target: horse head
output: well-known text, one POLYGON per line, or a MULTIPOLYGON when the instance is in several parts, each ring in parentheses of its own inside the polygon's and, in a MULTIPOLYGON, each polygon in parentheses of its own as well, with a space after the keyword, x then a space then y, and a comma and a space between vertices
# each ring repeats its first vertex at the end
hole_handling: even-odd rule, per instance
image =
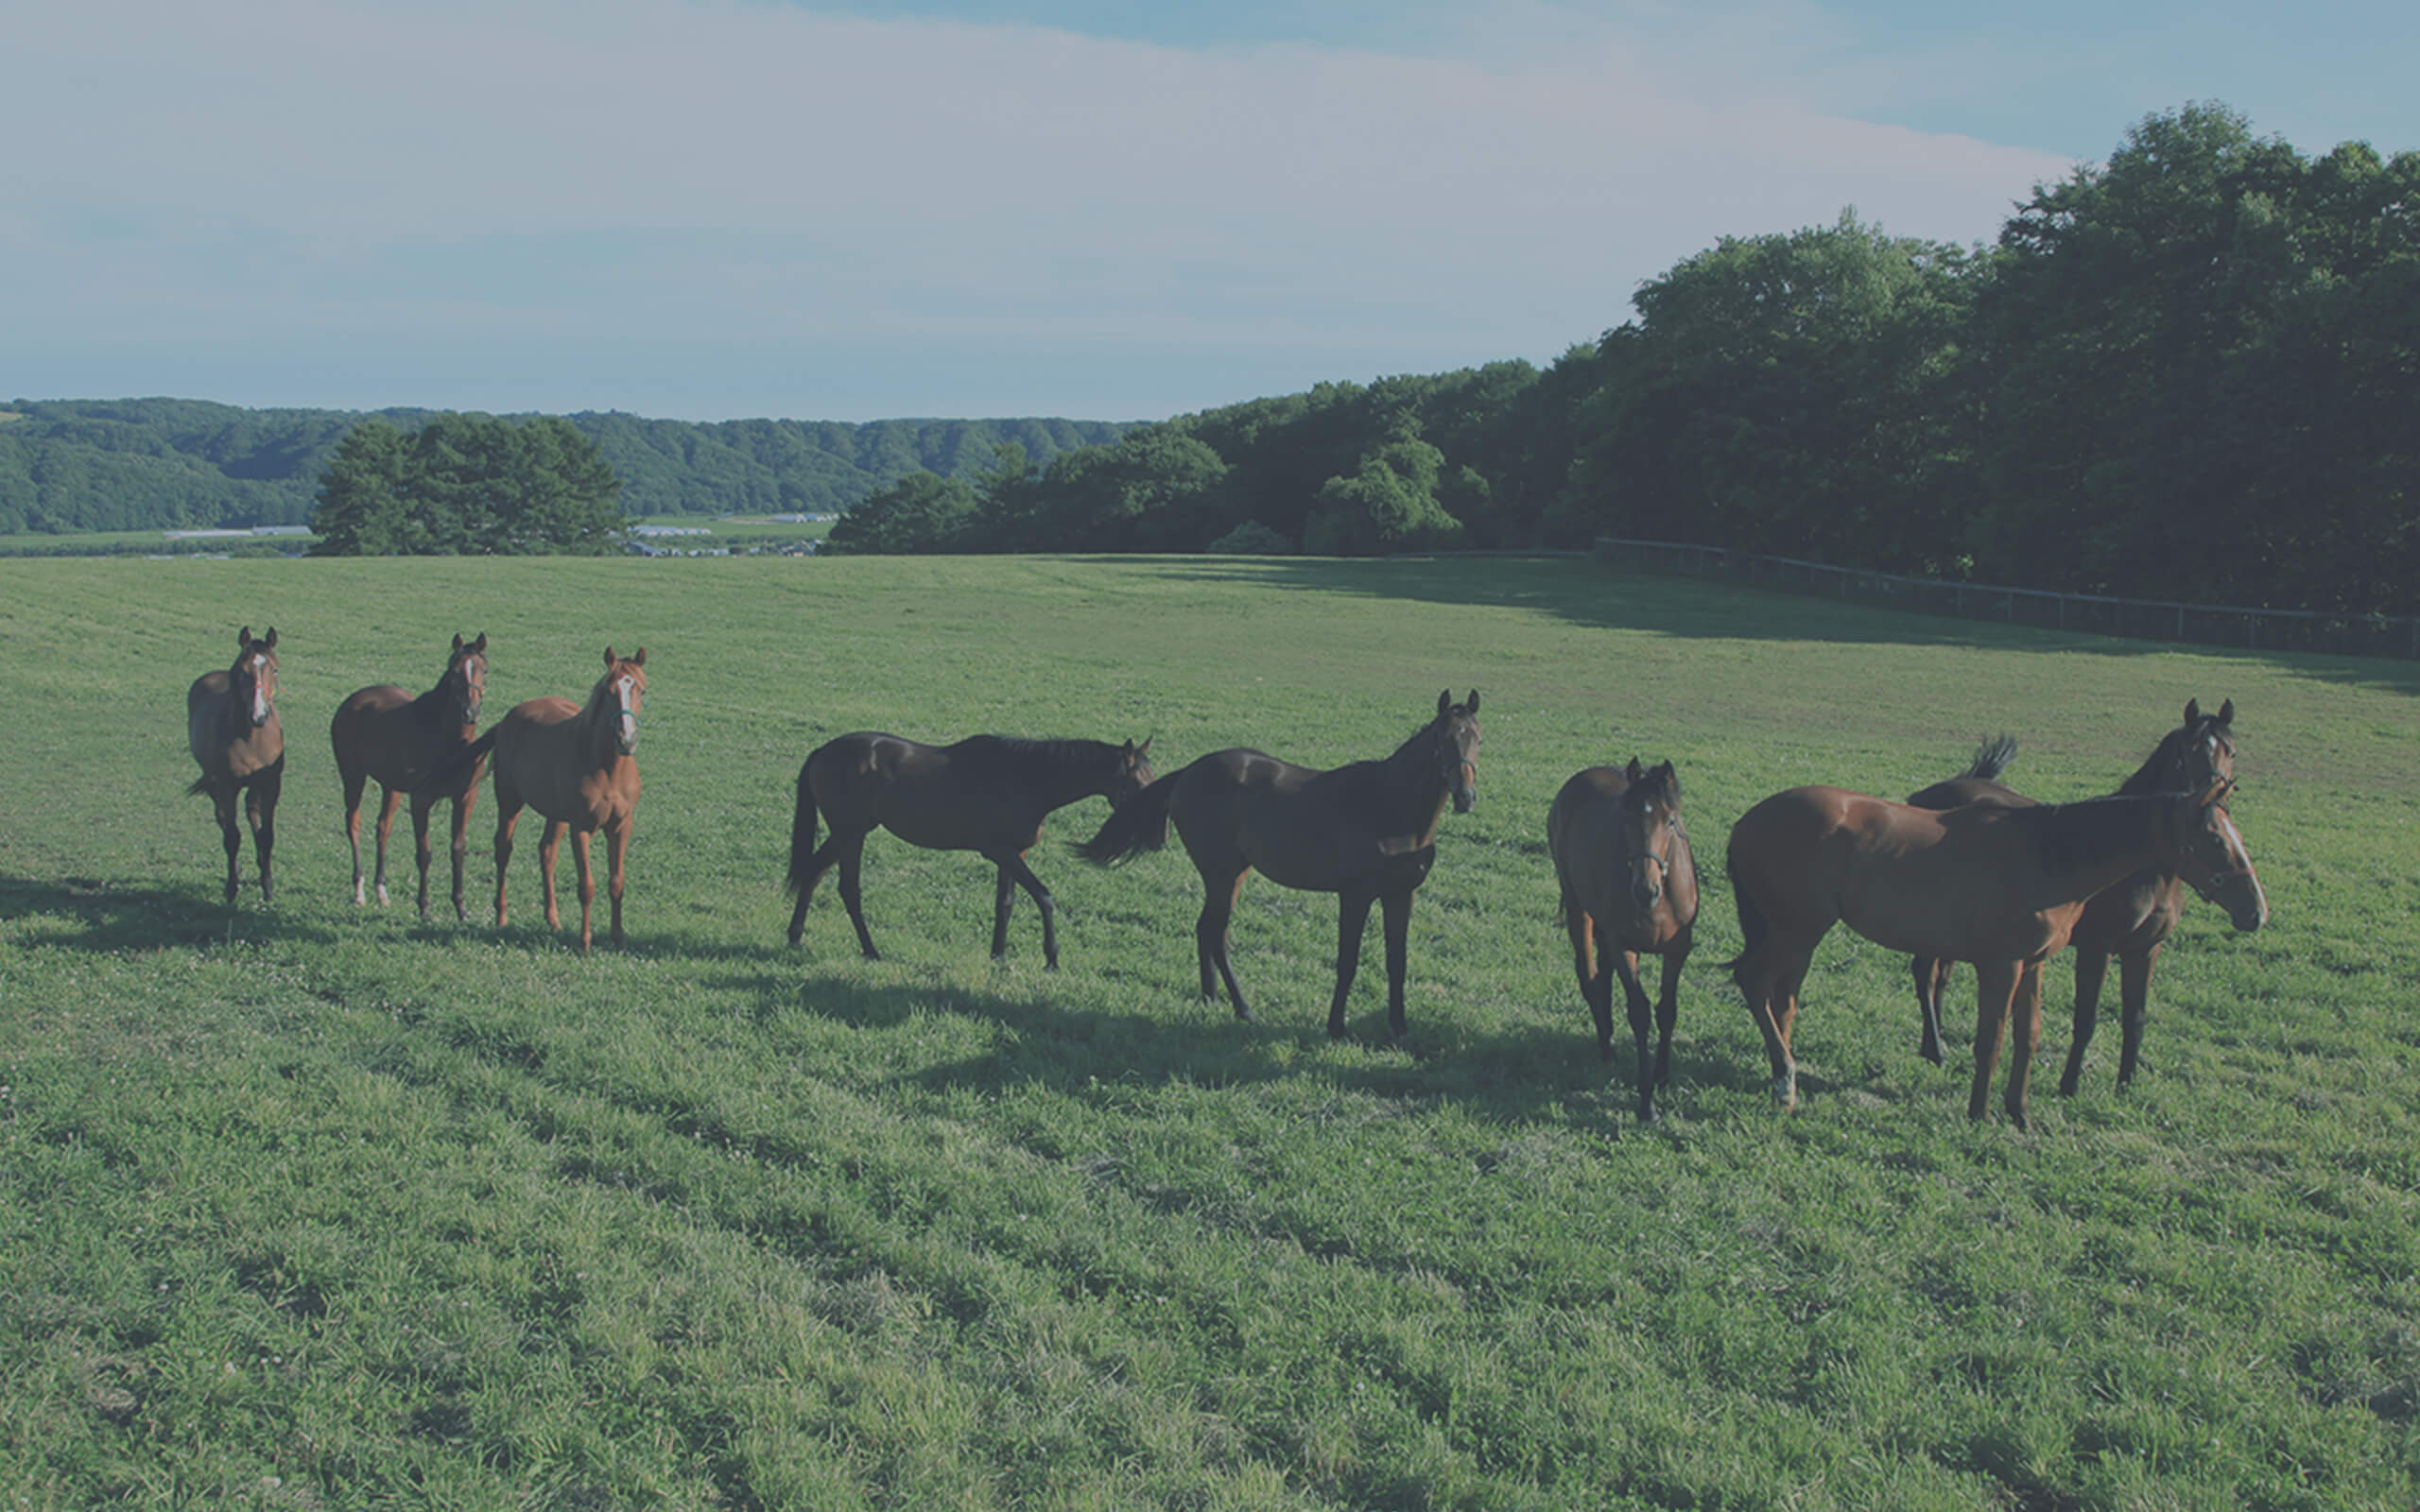
POLYGON ((1155 774, 1146 757, 1153 737, 1148 737, 1138 745, 1130 739, 1124 742, 1118 756, 1118 766, 1109 796, 1114 812, 1155 781, 1155 774))
POLYGON ((1477 718, 1480 695, 1474 689, 1463 704, 1454 704, 1449 689, 1441 692, 1436 717, 1431 727, 1438 759, 1438 780, 1450 792, 1456 813, 1468 813, 1476 803, 1476 752, 1482 736, 1477 718))
POLYGON ((617 753, 627 756, 634 754, 638 740, 641 708, 646 687, 646 650, 642 645, 630 658, 620 658, 609 644, 604 651, 606 673, 599 685, 605 696, 613 701, 615 713, 614 741, 617 753))
POLYGON ((2185 706, 2183 722, 2172 736, 2174 743, 2161 786, 2163 790, 2202 791, 2211 781, 2234 778, 2236 753, 2231 732, 2234 708, 2230 697, 2216 714, 2204 715, 2193 698, 2185 706))
POLYGON ((1680 783, 1669 760, 1649 770, 1634 756, 1629 764, 1619 811, 1619 828, 1624 853, 1630 860, 1632 902, 1643 915, 1661 902, 1669 880, 1674 859, 1685 835, 1680 810, 1680 783))
POLYGON ((2171 830, 2167 839, 2174 851, 2174 870, 2202 898, 2225 909, 2235 929, 2247 932, 2260 928, 2269 918, 2265 895, 2240 835, 2233 823, 2225 802, 2236 783, 2232 778, 2217 778, 2192 792, 2175 795, 2169 809, 2171 830))
POLYGON ((448 692, 449 707, 455 722, 466 726, 475 725, 478 718, 487 673, 485 656, 487 638, 483 631, 475 641, 465 642, 458 633, 454 637, 446 672, 442 680, 448 692))
POLYGON ((239 630, 239 653, 229 673, 231 692, 247 706, 250 722, 255 729, 266 725, 274 714, 273 702, 277 690, 276 629, 271 626, 262 638, 255 641, 248 626, 239 630))

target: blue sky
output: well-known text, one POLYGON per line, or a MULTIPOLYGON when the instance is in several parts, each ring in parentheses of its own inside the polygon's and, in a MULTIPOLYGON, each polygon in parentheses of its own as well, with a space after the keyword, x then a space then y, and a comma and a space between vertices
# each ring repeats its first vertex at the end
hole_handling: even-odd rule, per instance
POLYGON ((1984 241, 2034 185, 2108 153, 2141 116, 2197 99, 2224 101, 2308 153, 2359 138, 2388 151, 2420 147, 2420 7, 2366 3, 1945 6, 1508 0, 1117 5, 1099 0, 973 0, 807 6, 767 0, 257 0, 228 9, 147 0, 81 0, 11 20, 1 54, 0 399, 172 395, 254 405, 627 411, 687 419, 1049 415, 1142 420, 1343 380, 1523 357, 1542 364, 1627 318, 1635 286, 1717 239, 1829 222, 1848 204, 1897 234, 1984 241))

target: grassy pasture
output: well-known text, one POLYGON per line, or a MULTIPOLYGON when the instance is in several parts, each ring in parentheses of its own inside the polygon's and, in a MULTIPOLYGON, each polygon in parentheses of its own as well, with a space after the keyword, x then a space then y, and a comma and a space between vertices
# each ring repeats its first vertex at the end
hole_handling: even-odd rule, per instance
POLYGON ((2420 1490, 2420 1121, 2414 1114, 2420 671, 2396 663, 2172 651, 1625 576, 1584 562, 731 558, 692 560, 0 561, 0 1507, 2408 1507, 2420 1490), (2070 992, 2054 963, 2033 1134, 1964 1121, 1965 1070, 1921 1062, 1904 961, 1837 933, 1817 958, 1799 1027, 1803 1108, 1773 1111, 1757 1039, 1719 965, 1738 948, 1719 859, 1730 820, 1769 791, 1817 780, 1896 795, 1958 769, 1982 735, 2019 735, 2018 784, 2050 800, 2107 792, 2193 698, 2237 700, 2242 825, 2274 913, 2248 937, 2197 903, 2161 965, 2140 1082, 2116 1094, 2114 1005, 2079 1098, 2053 1095, 2070 992), (882 963, 863 963, 828 885, 793 953, 779 885, 795 770, 818 742, 850 730, 1156 737, 1161 769, 1236 743, 1322 765, 1384 753, 1435 706, 1483 693, 1479 809, 1448 818, 1412 922, 1410 1034, 1389 1043, 1374 925, 1345 1044, 1321 1033, 1334 954, 1333 902, 1249 883, 1235 942, 1258 1024, 1193 999, 1194 876, 1178 850, 1103 873, 1063 853, 1107 809, 1064 812, 1033 861, 1061 902, 1065 971, 1041 971, 1038 921, 1021 904, 1005 966, 990 963, 988 868, 874 837, 865 889, 882 963), (606 644, 650 652, 628 950, 581 956, 535 924, 534 828, 521 831, 511 932, 478 921, 493 885, 486 799, 473 824, 472 925, 353 906, 325 720, 355 686, 432 683, 452 632, 491 635, 490 708, 588 687, 606 644), (1556 921, 1542 821, 1571 770, 1633 755, 1677 762, 1707 891, 1661 1125, 1631 1122, 1630 1056, 1599 1065, 1556 921), (229 660, 238 625, 279 628, 289 755, 275 906, 218 907, 218 843, 182 747, 184 685, 229 660))

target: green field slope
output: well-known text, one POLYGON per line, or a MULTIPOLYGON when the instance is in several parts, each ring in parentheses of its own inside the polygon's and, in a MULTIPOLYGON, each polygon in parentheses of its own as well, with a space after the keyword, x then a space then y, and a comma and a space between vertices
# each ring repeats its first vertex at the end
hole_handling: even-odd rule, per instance
POLYGON ((2420 671, 2396 663, 2175 652, 1620 576, 1578 560, 748 559, 0 561, 0 1507, 1401 1508, 2395 1508, 2420 1498, 2420 671), (1739 946, 1720 859, 1730 822, 1766 793, 1815 781, 1896 795, 1958 770, 1982 736, 2018 736, 2017 784, 2047 800, 2108 792, 2183 710, 2234 698, 2239 821, 2273 908, 2256 936, 2193 903, 2155 981, 2143 1076, 2118 1094, 2113 1007, 2078 1098, 2053 1095, 2071 988, 2054 962, 2032 1132, 1965 1121, 1965 996, 1945 1069, 1922 1062, 1905 960, 1836 933, 1806 984, 1799 1112, 1770 1104, 1761 1047, 1721 965, 1739 946), (790 950, 781 882, 798 764, 842 731, 1151 738, 1161 770, 1235 744, 1321 765, 1386 753, 1450 690, 1483 694, 1478 808, 1447 818, 1412 920, 1409 1035, 1390 1042, 1374 927, 1342 1044, 1321 1032, 1335 954, 1333 901, 1249 882, 1234 934, 1254 1024, 1194 995, 1195 875, 1178 849, 1098 871, 1065 851, 1107 816, 1098 799, 1060 814, 1031 861, 1058 896, 1063 971, 1042 971, 1038 920, 1021 900, 1005 965, 989 960, 989 867, 873 837, 865 897, 883 962, 865 963, 828 889, 790 950), (490 636, 489 720, 527 697, 584 693, 608 644, 649 653, 627 949, 583 955, 537 924, 534 824, 522 828, 510 932, 492 929, 489 796, 474 820, 470 925, 353 904, 327 718, 360 685, 434 683, 454 633, 490 636), (1634 1124, 1629 1051, 1600 1064, 1556 919, 1544 815, 1566 775, 1634 755, 1677 763, 1706 890, 1660 1125, 1634 1124), (183 745, 183 690, 249 627, 278 628, 288 747, 275 906, 219 907, 219 844, 183 745))

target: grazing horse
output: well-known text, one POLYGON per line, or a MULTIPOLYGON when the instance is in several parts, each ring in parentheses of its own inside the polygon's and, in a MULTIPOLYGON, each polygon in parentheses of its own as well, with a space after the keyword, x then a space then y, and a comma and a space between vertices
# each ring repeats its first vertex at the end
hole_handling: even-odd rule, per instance
POLYGON ((1669 761, 1646 770, 1634 757, 1626 769, 1600 766, 1584 769, 1568 780, 1550 806, 1547 834, 1560 886, 1562 914, 1570 938, 1580 988, 1594 1016, 1601 1058, 1613 1059, 1612 978, 1619 973, 1637 1055, 1637 1114, 1641 1122, 1654 1121, 1653 1090, 1668 1078, 1679 980, 1692 943, 1699 899, 1693 857, 1680 814, 1680 784, 1669 761), (1641 953, 1662 957, 1660 989, 1653 1010, 1659 1043, 1652 1062, 1648 1055, 1651 1006, 1636 970, 1641 953))
POLYGON ((520 703, 464 753, 472 760, 491 747, 497 810, 495 918, 499 929, 507 923, 506 884, 514 827, 525 803, 546 820, 538 852, 547 928, 561 928, 554 885, 554 862, 564 831, 572 835, 581 909, 580 948, 591 948, 594 889, 589 835, 601 829, 607 841, 612 943, 624 943, 622 914, 626 857, 642 783, 634 757, 646 682, 644 646, 625 660, 608 646, 604 653, 605 672, 580 706, 558 696, 520 703))
POLYGON ((2004 1104, 2019 1128, 2027 1125, 2026 1084, 2040 1028, 2041 966, 2069 937, 2088 898, 2150 866, 2175 872, 2199 893, 2226 908, 2238 930, 2256 930, 2268 918, 2265 898, 2223 802, 2233 783, 2221 779, 2194 793, 2109 797, 2067 804, 2011 807, 1983 803, 1933 812, 1826 786, 1790 789, 1755 804, 1733 828, 1726 859, 1746 949, 1732 968, 1768 1048, 1776 1102, 1793 1107, 1796 1091, 1790 1039, 1800 988, 1817 943, 1838 920, 1890 950, 1976 963, 1979 1007, 1969 1118, 1982 1118, 2008 1019, 2017 1020, 2004 1104))
MULTIPOLYGON (((2069 940, 2075 954, 2075 1000, 2070 1049, 2059 1088, 2061 1096, 2074 1095, 2096 1024, 2098 1003, 2111 955, 2120 960, 2122 1055, 2118 1078, 2120 1089, 2130 1086, 2138 1065, 2140 1040, 2147 1018, 2148 988, 2160 950, 2181 918, 2186 889, 2174 871, 2149 867, 2089 899, 2069 940)), ((2123 796, 2199 790, 2214 779, 2233 778, 2235 765, 2231 698, 2214 714, 2203 714, 2194 699, 2186 704, 2182 723, 2163 736, 2146 761, 2117 790, 2123 796)), ((1925 788, 1908 800, 1917 807, 1945 808, 1974 800, 2023 806, 2034 801, 1996 781, 2015 745, 2006 736, 1983 749, 1964 776, 1925 788)), ((1952 971, 1948 961, 1928 962, 1920 957, 1913 964, 1920 1006, 1926 1018, 1922 1053, 1940 1064, 1939 1003, 1952 971)))
POLYGON ((281 724, 273 704, 277 690, 276 629, 272 627, 256 641, 247 626, 239 631, 239 653, 229 670, 209 672, 195 679, 188 691, 188 744, 201 774, 187 789, 188 794, 211 796, 227 854, 225 902, 232 906, 237 896, 241 841, 236 819, 236 796, 244 796, 244 813, 254 836, 263 902, 270 902, 273 892, 271 859, 274 838, 274 812, 281 791, 285 757, 281 724))
POLYGON ((1107 797, 1115 809, 1153 781, 1146 742, 1118 745, 1088 740, 1030 740, 981 734, 941 747, 883 733, 858 732, 838 737, 815 749, 799 771, 787 885, 796 901, 787 936, 792 947, 801 943, 808 904, 821 879, 837 864, 840 894, 866 959, 880 959, 864 918, 859 885, 866 835, 878 826, 923 849, 977 851, 997 868, 993 958, 1004 959, 1015 886, 1023 885, 1041 913, 1046 967, 1058 969, 1054 899, 1023 857, 1037 841, 1047 814, 1089 797, 1107 797), (819 850, 816 845, 818 811, 831 823, 831 836, 819 850))
POLYGON ((387 850, 399 800, 409 793, 419 876, 418 908, 424 921, 428 916, 429 827, 430 813, 440 800, 452 799, 453 901, 458 920, 467 919, 464 879, 468 823, 483 767, 483 759, 452 760, 473 744, 487 675, 487 636, 469 642, 455 634, 444 672, 434 688, 416 697, 394 684, 361 688, 344 700, 332 719, 331 737, 343 791, 344 828, 353 860, 353 902, 366 902, 360 852, 360 804, 369 780, 381 784, 382 799, 375 822, 375 891, 379 904, 388 905, 387 850))
POLYGON ((1297 766, 1244 747, 1214 752, 1154 782, 1119 809, 1078 852, 1100 866, 1164 846, 1171 818, 1201 879, 1206 899, 1195 928, 1201 995, 1215 1000, 1221 981, 1239 1020, 1253 1017, 1229 963, 1229 925, 1242 884, 1255 867, 1283 886, 1340 895, 1337 978, 1326 1027, 1331 1038, 1343 1038, 1345 1005, 1358 964, 1362 936, 1373 902, 1382 904, 1389 981, 1389 1024, 1393 1035, 1403 1034, 1408 924, 1412 895, 1432 868, 1436 832, 1448 799, 1459 813, 1475 804, 1478 694, 1458 706, 1442 692, 1435 715, 1388 757, 1322 771, 1297 766))

